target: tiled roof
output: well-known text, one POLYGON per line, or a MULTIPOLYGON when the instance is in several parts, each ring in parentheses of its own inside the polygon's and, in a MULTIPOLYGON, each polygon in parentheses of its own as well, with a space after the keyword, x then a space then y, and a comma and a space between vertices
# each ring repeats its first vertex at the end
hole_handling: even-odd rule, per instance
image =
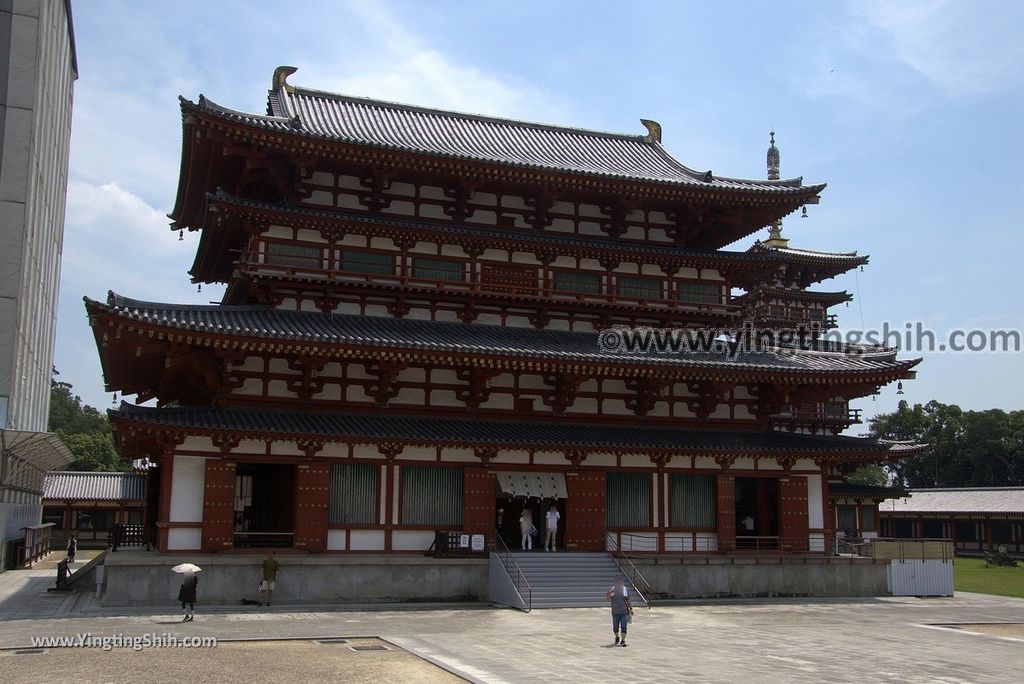
POLYGON ((852 295, 845 291, 818 291, 769 286, 770 287, 758 287, 737 297, 737 301, 766 295, 770 297, 795 301, 811 301, 825 303, 832 305, 853 300, 852 295))
POLYGON ((599 349, 598 334, 579 332, 313 312, 286 311, 258 305, 183 305, 138 301, 110 293, 106 305, 86 298, 87 310, 106 312, 131 321, 177 330, 257 339, 431 352, 441 352, 587 363, 634 364, 650 363, 675 368, 757 369, 799 374, 830 372, 849 374, 888 374, 912 368, 919 360, 897 360, 893 350, 855 354, 813 351, 748 352, 731 357, 727 351, 687 351, 651 354, 606 352, 599 349))
POLYGON ((869 439, 843 436, 814 436, 775 431, 736 431, 657 427, 490 420, 472 420, 392 414, 387 415, 343 414, 215 407, 175 407, 159 408, 141 407, 122 403, 119 409, 108 411, 112 419, 168 427, 189 427, 205 431, 232 430, 248 434, 341 437, 386 441, 392 439, 423 443, 470 445, 477 444, 507 444, 542 447, 575 448, 592 450, 671 449, 676 451, 713 452, 859 453, 884 451, 884 447, 869 439))
POLYGON ((889 497, 897 497, 906 495, 906 491, 902 488, 898 487, 841 482, 842 483, 829 483, 828 488, 828 493, 830 497, 872 498, 879 499, 889 497))
POLYGON ((955 488, 911 489, 910 495, 905 498, 895 498, 887 499, 880 504, 879 510, 884 513, 959 513, 1024 514, 1024 487, 1002 487, 1000 488, 955 488))
POLYGON ((858 255, 856 251, 850 252, 832 252, 802 249, 773 247, 758 241, 748 249, 753 252, 775 252, 788 262, 813 264, 858 265, 867 263, 870 257, 866 255, 858 255))
POLYGON ((68 471, 53 471, 45 474, 43 498, 59 500, 91 500, 104 501, 143 500, 145 495, 145 476, 137 473, 84 472, 68 471))
POLYGON ((200 95, 198 105, 182 99, 183 107, 197 109, 231 121, 279 132, 424 155, 607 178, 763 194, 804 196, 818 194, 826 185, 803 186, 800 178, 781 180, 751 180, 718 176, 709 171, 692 170, 673 158, 657 140, 648 140, 648 136, 611 133, 454 112, 342 95, 283 85, 269 93, 268 115, 259 115, 226 108, 200 95))

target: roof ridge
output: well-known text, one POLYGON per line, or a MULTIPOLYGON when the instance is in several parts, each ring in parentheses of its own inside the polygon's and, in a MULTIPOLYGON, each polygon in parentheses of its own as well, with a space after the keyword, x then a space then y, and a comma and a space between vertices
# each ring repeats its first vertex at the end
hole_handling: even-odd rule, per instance
MULTIPOLYGON (((555 124, 454 110, 450 110, 381 99, 337 93, 315 89, 289 85, 287 90, 283 91, 282 103, 287 103, 287 99, 297 94, 377 107, 394 109, 444 117, 457 118, 518 127, 601 137, 613 138, 650 145, 657 144, 647 142, 644 134, 631 134, 555 124)), ((271 93, 277 92, 280 98, 282 91, 271 91, 271 93)))

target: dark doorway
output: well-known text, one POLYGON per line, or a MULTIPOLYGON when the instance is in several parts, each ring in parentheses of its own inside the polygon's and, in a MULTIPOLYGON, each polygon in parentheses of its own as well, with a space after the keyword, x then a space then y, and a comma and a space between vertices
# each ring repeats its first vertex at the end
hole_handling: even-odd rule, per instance
POLYGON ((546 536, 546 514, 550 509, 551 504, 555 503, 560 516, 556 537, 556 548, 561 551, 565 551, 566 507, 566 499, 560 499, 555 501, 549 500, 514 498, 498 498, 496 504, 496 532, 511 551, 523 550, 520 519, 525 510, 529 510, 537 533, 532 539, 532 546, 534 551, 544 551, 546 536))
POLYGON ((293 465, 239 463, 236 472, 236 483, 234 521, 236 547, 291 547, 293 543, 294 523, 294 502, 296 469, 293 465))
POLYGON ((779 545, 778 532, 778 508, 779 490, 777 478, 736 477, 735 482, 736 491, 735 502, 737 548, 758 549, 777 549, 779 545))

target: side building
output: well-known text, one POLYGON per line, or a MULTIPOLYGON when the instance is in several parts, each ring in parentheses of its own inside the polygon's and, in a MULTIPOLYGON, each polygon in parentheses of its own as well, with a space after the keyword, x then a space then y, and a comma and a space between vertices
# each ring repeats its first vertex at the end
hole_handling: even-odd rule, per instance
POLYGON ((73 88, 78 73, 69 0, 13 0, 0 4, 0 570, 17 561, 9 551, 24 535, 23 528, 40 523, 42 482, 45 472, 65 466, 73 458, 57 437, 47 434, 69 153, 73 88))
MULTIPOLYGON (((735 353, 722 344, 645 352, 617 347, 629 327, 738 330, 751 319, 748 302, 734 298, 732 289, 781 288, 803 303, 802 289, 863 263, 864 258, 770 247, 733 252, 723 249, 817 200, 825 186, 796 179, 744 180, 688 169, 661 146, 661 126, 645 120, 646 135, 623 135, 448 112, 308 90, 287 83, 292 68, 275 71, 266 115, 233 111, 200 96, 198 103, 182 100, 183 154, 173 228, 200 233, 192 282, 227 284, 222 303, 205 307, 141 301, 119 294, 85 302, 109 390, 155 406, 124 404, 109 413, 124 458, 150 458, 159 500, 149 507, 161 552, 213 552, 245 547, 286 547, 314 553, 424 553, 438 529, 484 536, 486 545, 519 547, 519 517, 529 509, 537 522, 552 503, 560 512, 559 548, 694 554, 826 554, 835 531, 828 488, 860 464, 894 457, 888 444, 839 434, 859 419, 848 402, 913 375, 918 359, 899 359, 895 349, 819 343, 807 315, 800 320, 811 333, 806 343, 735 353)), ((816 311, 846 298, 809 296, 816 311)))

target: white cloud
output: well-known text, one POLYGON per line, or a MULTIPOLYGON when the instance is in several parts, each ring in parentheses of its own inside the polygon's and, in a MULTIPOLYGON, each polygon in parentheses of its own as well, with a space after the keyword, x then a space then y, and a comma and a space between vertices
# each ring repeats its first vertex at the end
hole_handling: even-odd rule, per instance
POLYGON ((853 14, 881 33, 898 59, 934 84, 948 96, 974 95, 1005 89, 1024 82, 1024 71, 1020 66, 1024 59, 1024 43, 1020 35, 1024 13, 1019 2, 950 2, 946 0, 884 0, 877 2, 857 2, 852 5, 853 14))

